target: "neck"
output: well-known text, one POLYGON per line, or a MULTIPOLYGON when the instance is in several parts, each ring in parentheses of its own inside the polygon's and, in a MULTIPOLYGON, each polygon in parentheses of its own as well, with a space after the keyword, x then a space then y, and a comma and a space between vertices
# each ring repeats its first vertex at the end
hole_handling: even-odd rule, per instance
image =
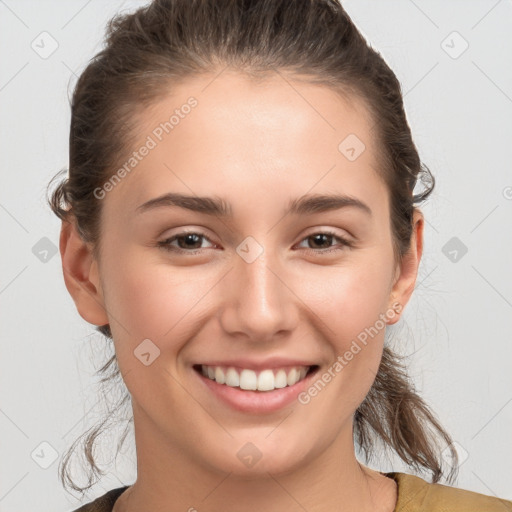
POLYGON ((290 512, 325 512, 330 511, 393 512, 396 502, 396 485, 393 480, 360 464, 355 457, 351 424, 346 433, 341 433, 327 450, 305 463, 301 463, 285 473, 260 472, 248 477, 229 472, 221 472, 199 460, 191 460, 190 455, 166 441, 154 430, 154 425, 142 412, 137 419, 134 409, 134 424, 139 426, 135 431, 137 455, 137 481, 118 498, 112 512, 133 512, 143 510, 158 512, 190 511, 213 512, 232 510, 243 512, 286 510, 290 512))

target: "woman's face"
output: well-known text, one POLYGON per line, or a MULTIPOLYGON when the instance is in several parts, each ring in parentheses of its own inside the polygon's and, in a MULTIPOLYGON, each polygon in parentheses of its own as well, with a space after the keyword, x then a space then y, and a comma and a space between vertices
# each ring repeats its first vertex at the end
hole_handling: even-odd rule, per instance
MULTIPOLYGON (((371 120, 360 101, 346 102, 326 87, 301 83, 277 74, 260 84, 227 70, 219 75, 188 80, 142 114, 135 157, 107 190, 102 200, 101 255, 98 267, 94 261, 90 273, 113 334, 119 367, 132 398, 138 442, 157 442, 159 454, 174 453, 209 468, 244 475, 290 470, 314 459, 334 445, 352 447, 352 418, 375 379, 382 353, 386 325, 397 321, 390 307, 399 300, 404 306, 412 290, 417 266, 414 262, 403 276, 394 264, 387 188, 377 173, 379 163, 371 120), (201 365, 221 366, 235 386, 237 374, 245 387, 251 388, 264 370, 261 387, 294 383, 292 367, 318 368, 296 384, 272 390, 246 390, 216 382, 201 374, 201 365), (168 193, 192 197, 172 205, 171 199, 145 204, 168 193), (339 200, 303 202, 314 196, 338 196, 352 199, 344 204, 339 200), (224 215, 212 207, 220 202, 227 210, 224 215)), ((83 318, 99 318, 91 313, 77 302, 83 318)))

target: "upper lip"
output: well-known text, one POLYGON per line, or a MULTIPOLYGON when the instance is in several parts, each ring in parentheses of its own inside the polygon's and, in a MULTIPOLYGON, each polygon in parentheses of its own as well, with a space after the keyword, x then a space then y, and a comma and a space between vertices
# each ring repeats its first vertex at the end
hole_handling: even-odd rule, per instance
POLYGON ((273 357, 263 360, 252 360, 243 358, 227 360, 213 360, 203 361, 198 365, 212 366, 235 367, 254 370, 255 371, 260 371, 266 369, 271 369, 289 367, 306 367, 317 366, 317 364, 310 361, 285 358, 283 357, 273 357))

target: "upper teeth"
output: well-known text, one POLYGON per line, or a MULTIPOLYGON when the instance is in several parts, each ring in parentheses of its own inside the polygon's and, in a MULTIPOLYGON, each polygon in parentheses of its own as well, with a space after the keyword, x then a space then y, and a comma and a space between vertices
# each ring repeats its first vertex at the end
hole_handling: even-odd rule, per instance
POLYGON ((265 369, 258 374, 254 371, 249 369, 242 369, 239 371, 233 367, 207 366, 202 364, 201 369, 203 375, 215 381, 220 384, 224 384, 231 387, 239 387, 245 390, 249 390, 268 391, 293 385, 304 378, 310 367, 294 367, 286 369, 265 369))

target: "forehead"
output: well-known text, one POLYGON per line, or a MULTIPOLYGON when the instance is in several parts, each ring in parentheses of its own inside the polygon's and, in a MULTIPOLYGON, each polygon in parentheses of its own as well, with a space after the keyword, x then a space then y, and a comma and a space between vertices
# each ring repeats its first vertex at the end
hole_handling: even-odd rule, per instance
POLYGON ((371 118, 362 101, 355 96, 340 95, 328 87, 299 81, 281 73, 276 73, 262 80, 255 81, 237 73, 226 70, 219 74, 192 78, 172 87, 172 91, 138 114, 137 141, 132 148, 137 154, 144 145, 151 148, 137 162, 109 195, 108 204, 133 211, 143 202, 169 191, 198 195, 231 196, 230 203, 239 202, 239 206, 259 203, 258 199, 282 203, 307 193, 340 192, 371 200, 385 195, 384 185, 379 176, 376 142, 371 118))

